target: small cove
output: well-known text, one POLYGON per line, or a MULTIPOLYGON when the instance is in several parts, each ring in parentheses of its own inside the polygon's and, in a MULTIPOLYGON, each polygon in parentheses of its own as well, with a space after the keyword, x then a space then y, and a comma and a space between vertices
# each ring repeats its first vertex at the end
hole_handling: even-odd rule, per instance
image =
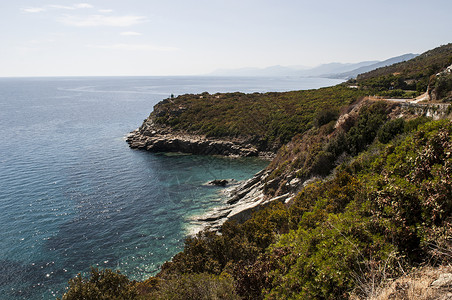
POLYGON ((326 79, 312 79, 307 83, 301 79, 173 77, 148 77, 100 78, 0 78, 0 134, 2 141, 0 148, 0 205, 0 224, 3 229, 0 235, 0 294, 10 299, 52 299, 61 294, 69 279, 78 273, 88 271, 90 266, 96 266, 117 269, 134 279, 140 280, 155 274, 161 264, 182 249, 190 216, 201 213, 218 204, 220 187, 205 186, 208 180, 232 178, 243 181, 265 167, 269 162, 253 158, 240 159, 174 154, 156 154, 129 149, 124 139, 125 135, 139 126, 152 110, 153 105, 172 94, 239 91, 248 92, 282 91, 331 85, 340 82, 326 79))

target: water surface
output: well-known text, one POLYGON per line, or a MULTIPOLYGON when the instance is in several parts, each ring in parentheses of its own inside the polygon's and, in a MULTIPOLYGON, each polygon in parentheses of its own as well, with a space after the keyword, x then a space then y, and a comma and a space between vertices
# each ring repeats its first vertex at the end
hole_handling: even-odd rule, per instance
POLYGON ((52 299, 63 292, 68 280, 78 273, 88 271, 90 266, 115 268, 134 279, 141 280, 155 274, 161 264, 182 249, 190 216, 204 212, 218 203, 219 187, 204 186, 205 182, 215 179, 233 178, 237 180, 247 179, 266 166, 267 162, 256 159, 234 159, 190 155, 156 154, 129 149, 124 136, 142 123, 157 102, 174 94, 209 92, 253 92, 282 91, 313 88, 335 84, 337 80, 317 79, 268 78, 152 77, 109 78, 0 78, 0 229, 0 295, 6 299, 52 299))

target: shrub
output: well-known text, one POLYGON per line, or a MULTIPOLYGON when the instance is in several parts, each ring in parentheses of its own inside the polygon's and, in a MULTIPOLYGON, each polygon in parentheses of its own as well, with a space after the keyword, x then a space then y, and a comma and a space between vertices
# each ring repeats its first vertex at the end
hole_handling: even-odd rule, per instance
POLYGON ((357 155, 360 152, 365 149, 366 146, 373 142, 377 132, 382 124, 387 120, 387 114, 388 104, 381 102, 377 102, 369 106, 364 106, 360 111, 357 121, 356 125, 351 128, 347 133, 345 138, 347 147, 347 152, 353 155, 357 155))
POLYGON ((328 109, 324 109, 317 112, 314 118, 314 125, 317 127, 321 127, 321 126, 329 123, 329 122, 337 120, 339 113, 337 109, 333 109, 329 108, 328 109))
POLYGON ((133 282, 130 282, 126 276, 114 271, 108 269, 100 271, 96 268, 92 268, 88 279, 79 274, 74 278, 69 281, 69 287, 67 292, 63 295, 62 300, 78 300, 82 299, 87 300, 100 300, 104 299, 115 300, 115 299, 120 300, 135 299, 137 295, 133 282))
POLYGON ((444 74, 436 78, 434 92, 436 95, 436 99, 443 99, 452 96, 452 74, 444 74))
POLYGON ((389 122, 386 123, 378 130, 377 135, 378 140, 383 143, 387 143, 391 140, 397 135, 403 133, 404 129, 405 123, 404 119, 400 118, 389 121, 389 122))
MULTIPOLYGON (((269 248, 273 251, 277 249, 292 249, 281 256, 271 252, 270 256, 279 257, 273 265, 274 271, 263 277, 266 299, 345 299, 355 286, 370 282, 379 276, 376 272, 384 267, 385 276, 398 276, 399 262, 404 261, 404 268, 423 262, 433 246, 447 249, 446 237, 451 235, 450 216, 452 212, 452 123, 448 121, 426 123, 404 138, 394 140, 387 146, 376 144, 367 152, 363 152, 346 166, 337 171, 333 178, 306 186, 296 198, 289 211, 290 232, 281 236, 278 242, 269 248)), ((272 262, 272 258, 262 258, 256 262, 256 266, 266 266, 265 262, 272 262)), ((397 128, 406 127, 398 124, 397 128)), ((409 126, 415 125, 419 120, 409 126)))

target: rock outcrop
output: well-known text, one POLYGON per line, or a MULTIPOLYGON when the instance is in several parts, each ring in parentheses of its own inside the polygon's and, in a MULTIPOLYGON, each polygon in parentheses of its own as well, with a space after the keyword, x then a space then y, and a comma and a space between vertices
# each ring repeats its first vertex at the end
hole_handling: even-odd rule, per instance
POLYGON ((215 208, 203 215, 194 217, 191 221, 192 226, 190 234, 194 234, 199 231, 205 228, 209 228, 213 230, 219 230, 222 224, 228 220, 234 220, 240 223, 245 221, 250 218, 252 213, 257 210, 274 201, 278 201, 286 203, 290 201, 295 194, 293 193, 289 193, 275 197, 269 197, 264 194, 264 188, 266 180, 270 173, 268 170, 262 170, 256 174, 250 179, 240 182, 234 186, 223 190, 224 196, 223 195, 224 201, 223 205, 215 208))
POLYGON ((220 186, 224 187, 232 181, 234 180, 219 179, 215 179, 217 180, 213 180, 208 183, 208 184, 216 186, 220 186))
POLYGON ((127 140, 131 148, 143 149, 154 152, 178 152, 202 155, 212 155, 235 156, 246 157, 253 156, 270 157, 275 154, 260 151, 253 145, 244 139, 236 138, 227 138, 223 139, 215 138, 209 138, 205 136, 176 131, 168 127, 157 125, 151 120, 146 120, 142 126, 129 134, 127 140))

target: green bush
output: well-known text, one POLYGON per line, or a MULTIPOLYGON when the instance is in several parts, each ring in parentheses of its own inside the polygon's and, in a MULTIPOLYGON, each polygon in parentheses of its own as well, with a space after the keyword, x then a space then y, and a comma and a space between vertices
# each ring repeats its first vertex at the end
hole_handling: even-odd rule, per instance
POLYGON ((449 74, 444 74, 436 78, 435 86, 434 90, 437 99, 442 99, 451 97, 452 99, 452 74, 448 73, 449 74))
POLYGON ((136 299, 137 293, 134 287, 134 283, 129 281, 126 276, 108 269, 100 271, 96 268, 91 268, 90 277, 86 278, 79 274, 74 278, 69 281, 68 291, 63 295, 62 300, 103 300, 101 299, 110 300, 119 300, 136 299))
POLYGON ((449 220, 452 210, 452 121, 438 121, 425 124, 404 138, 394 140, 388 145, 375 144, 368 152, 362 153, 348 164, 341 168, 332 179, 311 184, 302 190, 295 200, 289 211, 290 232, 281 236, 278 242, 270 247, 271 251, 289 249, 282 254, 270 252, 269 257, 260 258, 254 265, 263 267, 270 262, 273 269, 260 280, 267 284, 261 284, 267 299, 336 299, 347 298, 351 290, 358 285, 383 275, 375 273, 385 264, 385 276, 397 276, 399 269, 398 263, 406 264, 404 269, 425 261, 432 245, 444 242, 444 238, 435 240, 439 232, 450 232, 449 220), (272 255, 278 259, 272 260, 272 255))
POLYGON ((316 127, 320 127, 323 125, 330 123, 331 121, 335 121, 339 117, 339 113, 337 109, 332 109, 331 108, 327 109, 321 110, 317 112, 314 118, 314 124, 316 127))
POLYGON ((372 143, 379 129, 385 122, 387 118, 387 114, 388 104, 383 102, 377 102, 369 106, 365 106, 361 109, 355 126, 352 127, 347 133, 345 137, 346 142, 347 152, 353 155, 357 155, 360 152, 365 149, 366 146, 372 143))
POLYGON ((395 136, 404 132, 405 123, 404 119, 400 118, 389 121, 389 122, 386 123, 378 130, 377 135, 378 140, 383 143, 387 143, 395 137, 395 136))

